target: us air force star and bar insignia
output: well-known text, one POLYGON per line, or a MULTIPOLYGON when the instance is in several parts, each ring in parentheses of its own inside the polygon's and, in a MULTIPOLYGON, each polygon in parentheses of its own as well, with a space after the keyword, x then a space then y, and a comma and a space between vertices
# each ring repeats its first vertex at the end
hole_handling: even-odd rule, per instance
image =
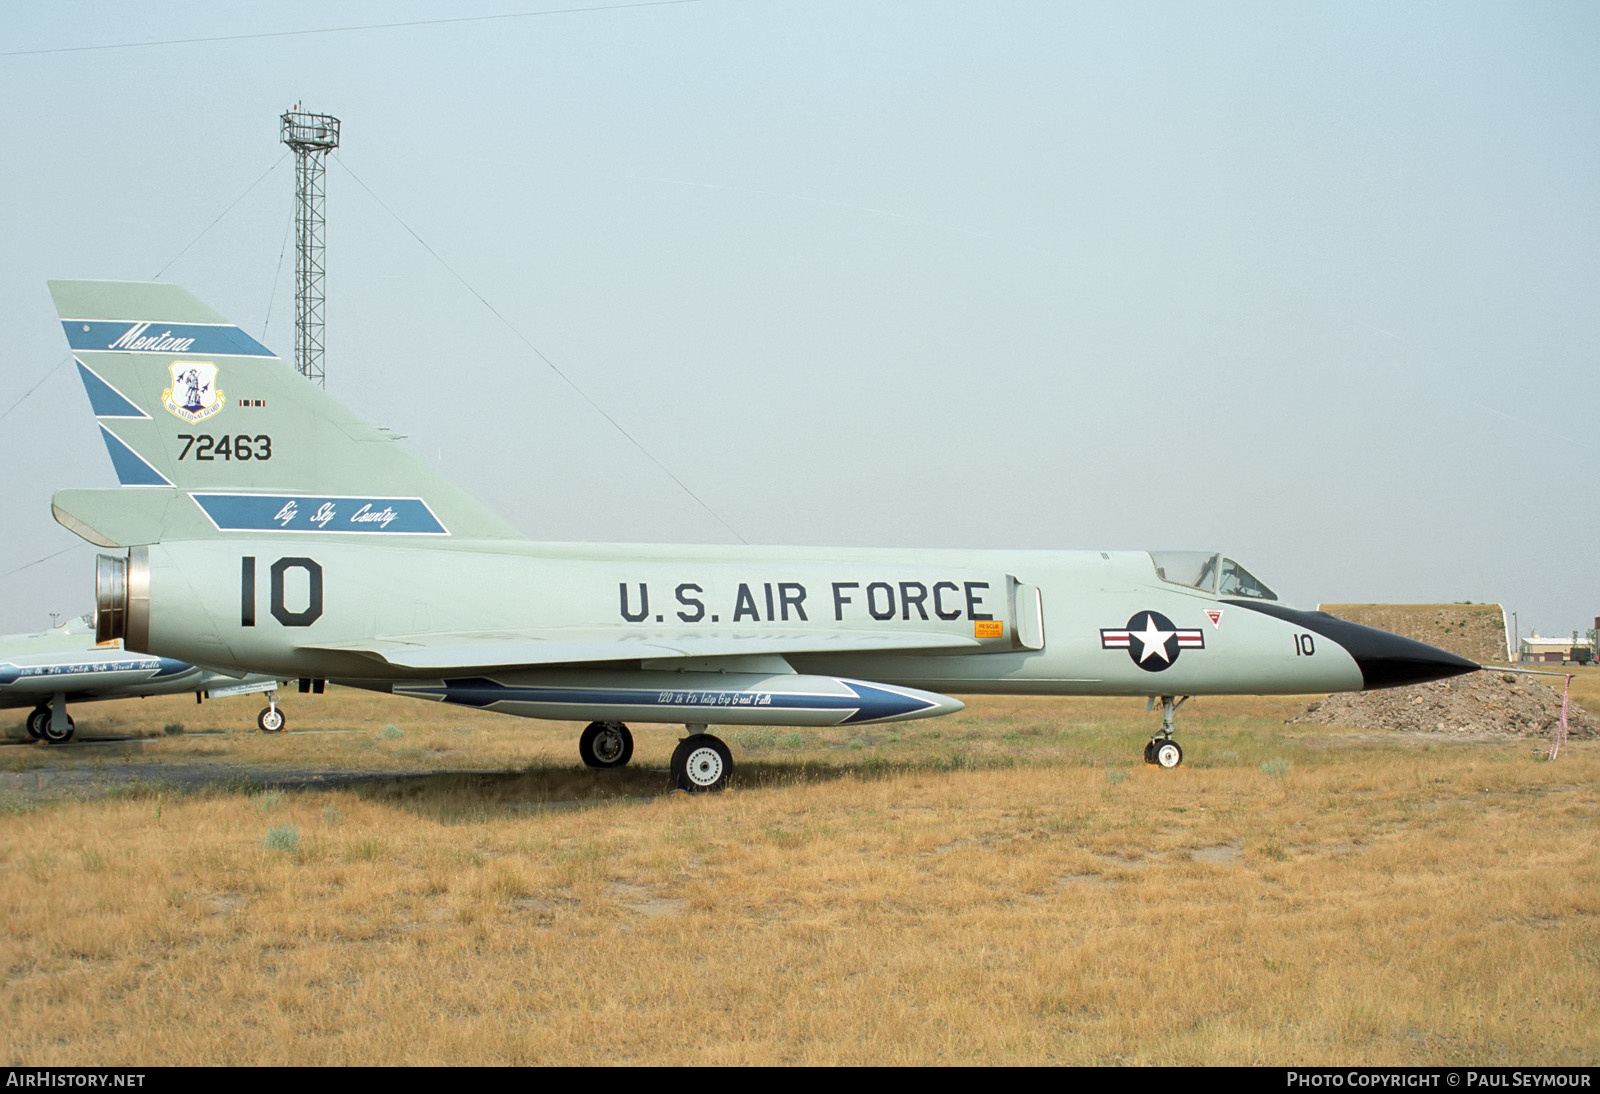
POLYGON ((169 367, 174 386, 163 391, 162 403, 168 411, 192 425, 214 414, 223 407, 225 395, 216 385, 217 366, 210 362, 188 361, 175 361, 169 367))
POLYGON ((1175 662, 1182 649, 1204 649, 1204 638, 1202 630, 1178 628, 1164 615, 1151 611, 1142 611, 1135 614, 1123 629, 1101 629, 1102 649, 1126 649, 1134 663, 1146 671, 1162 671, 1175 662))

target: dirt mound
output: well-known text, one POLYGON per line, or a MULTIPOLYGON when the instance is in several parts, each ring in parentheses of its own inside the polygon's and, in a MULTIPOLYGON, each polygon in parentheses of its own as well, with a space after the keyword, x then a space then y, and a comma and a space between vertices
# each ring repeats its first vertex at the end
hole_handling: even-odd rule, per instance
MULTIPOLYGON (((1290 723, 1337 725, 1406 732, 1429 732, 1539 737, 1549 737, 1561 716, 1562 693, 1536 677, 1489 670, 1425 684, 1366 692, 1335 694, 1311 704, 1290 723)), ((1586 740, 1600 736, 1600 722, 1573 701, 1568 710, 1569 736, 1586 740)))
POLYGON ((1504 660, 1507 656, 1505 619, 1501 606, 1496 604, 1323 604, 1320 608, 1336 617, 1421 641, 1480 663, 1504 660))

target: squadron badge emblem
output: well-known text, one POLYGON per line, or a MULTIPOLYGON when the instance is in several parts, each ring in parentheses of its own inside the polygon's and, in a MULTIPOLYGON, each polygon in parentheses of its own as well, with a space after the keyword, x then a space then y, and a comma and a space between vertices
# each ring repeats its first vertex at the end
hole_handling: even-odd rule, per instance
POLYGON ((212 362, 175 361, 169 367, 174 385, 163 392, 163 404, 168 411, 192 425, 213 415, 223 407, 225 396, 216 386, 217 368, 212 362))
POLYGON ((1144 670, 1155 672, 1164 670, 1176 661, 1182 649, 1204 649, 1204 636, 1202 630, 1178 628, 1164 615, 1151 611, 1140 611, 1130 618, 1125 628, 1115 629, 1101 628, 1102 649, 1126 649, 1134 663, 1144 670))

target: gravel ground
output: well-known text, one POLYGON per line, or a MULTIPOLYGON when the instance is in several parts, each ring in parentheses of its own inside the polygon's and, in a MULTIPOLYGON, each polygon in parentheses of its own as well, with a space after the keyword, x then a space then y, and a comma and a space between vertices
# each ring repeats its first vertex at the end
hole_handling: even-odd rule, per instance
MULTIPOLYGON (((1562 693, 1539 678, 1502 671, 1488 670, 1432 683, 1366 692, 1334 694, 1309 706, 1290 723, 1336 725, 1415 733, 1493 734, 1516 737, 1550 737, 1561 714, 1562 693)), ((1574 702, 1569 705, 1568 729, 1571 739, 1592 739, 1600 735, 1600 722, 1574 702)))

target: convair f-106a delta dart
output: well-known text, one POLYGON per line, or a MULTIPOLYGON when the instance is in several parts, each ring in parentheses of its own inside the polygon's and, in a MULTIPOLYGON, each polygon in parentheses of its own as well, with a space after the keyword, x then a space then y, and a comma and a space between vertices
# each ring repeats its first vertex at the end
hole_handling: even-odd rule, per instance
POLYGON ((70 703, 195 692, 197 699, 267 693, 270 705, 259 712, 256 725, 264 732, 282 732, 287 721, 277 704, 278 678, 249 674, 234 675, 201 668, 179 660, 126 650, 116 637, 97 642, 90 617, 84 615, 39 634, 0 637, 0 709, 32 706, 24 725, 30 737, 53 744, 66 743, 75 735, 76 726, 66 707, 70 703))
POLYGON ((964 705, 946 693, 1141 696, 1162 702, 1162 727, 1145 748, 1145 760, 1171 769, 1182 761, 1172 716, 1184 697, 1209 694, 1324 693, 1421 682, 1477 669, 1474 663, 1418 642, 1285 605, 1239 562, 1214 552, 827 549, 531 542, 181 288, 160 284, 62 281, 50 289, 121 487, 55 493, 55 518, 88 541, 123 553, 99 556, 96 635, 134 649, 212 666, 343 684, 538 718, 587 721, 578 750, 590 767, 623 766, 634 750, 627 722, 683 723, 688 730, 670 763, 676 784, 691 791, 722 788, 733 767, 725 743, 705 731, 710 723, 804 727, 888 722, 951 713, 964 705))

